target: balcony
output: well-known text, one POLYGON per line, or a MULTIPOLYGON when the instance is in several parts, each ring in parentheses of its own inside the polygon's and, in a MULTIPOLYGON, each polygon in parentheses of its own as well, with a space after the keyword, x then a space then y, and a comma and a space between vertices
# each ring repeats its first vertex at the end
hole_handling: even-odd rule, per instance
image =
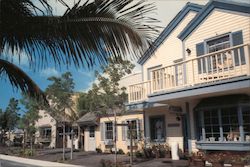
POLYGON ((243 44, 236 46, 232 47, 222 50, 197 57, 193 58, 188 58, 184 61, 160 68, 153 70, 150 75, 152 79, 141 83, 130 85, 128 89, 128 93, 129 103, 133 103, 142 102, 147 100, 149 95, 157 93, 166 92, 180 89, 187 88, 198 85, 210 84, 219 81, 226 80, 242 76, 250 76, 250 44, 243 44))

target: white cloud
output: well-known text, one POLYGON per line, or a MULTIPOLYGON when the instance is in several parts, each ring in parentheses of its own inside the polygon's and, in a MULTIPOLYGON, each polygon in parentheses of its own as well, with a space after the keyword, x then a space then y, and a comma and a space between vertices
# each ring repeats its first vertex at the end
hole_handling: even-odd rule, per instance
POLYGON ((60 73, 54 68, 45 68, 47 69, 43 69, 40 73, 42 76, 46 77, 55 76, 59 76, 60 73))

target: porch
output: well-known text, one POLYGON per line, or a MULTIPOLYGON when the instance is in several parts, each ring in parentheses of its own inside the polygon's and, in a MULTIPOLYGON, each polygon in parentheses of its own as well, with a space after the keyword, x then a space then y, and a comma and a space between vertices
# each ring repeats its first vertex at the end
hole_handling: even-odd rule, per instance
POLYGON ((244 44, 236 46, 232 47, 215 52, 207 54, 197 57, 193 58, 189 57, 185 60, 181 60, 171 65, 159 68, 152 70, 150 75, 151 79, 147 81, 140 83, 134 84, 129 86, 128 92, 129 104, 147 101, 149 97, 158 94, 192 88, 196 87, 216 84, 220 81, 225 82, 241 77, 250 76, 250 49, 249 44, 244 44))

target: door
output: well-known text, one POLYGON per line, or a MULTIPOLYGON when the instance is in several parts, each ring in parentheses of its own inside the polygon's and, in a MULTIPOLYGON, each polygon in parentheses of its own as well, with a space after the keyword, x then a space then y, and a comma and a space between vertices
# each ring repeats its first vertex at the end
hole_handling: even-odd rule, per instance
POLYGON ((96 147, 95 134, 95 127, 94 126, 90 126, 89 129, 89 134, 88 147, 88 151, 96 151, 96 147))

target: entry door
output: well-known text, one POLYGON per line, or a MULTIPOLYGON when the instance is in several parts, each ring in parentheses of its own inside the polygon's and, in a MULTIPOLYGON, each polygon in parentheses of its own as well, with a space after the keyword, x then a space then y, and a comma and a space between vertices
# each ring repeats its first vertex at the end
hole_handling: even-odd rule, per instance
POLYGON ((95 128, 96 127, 93 126, 89 127, 89 136, 88 147, 88 151, 96 151, 96 147, 95 134, 95 128))

